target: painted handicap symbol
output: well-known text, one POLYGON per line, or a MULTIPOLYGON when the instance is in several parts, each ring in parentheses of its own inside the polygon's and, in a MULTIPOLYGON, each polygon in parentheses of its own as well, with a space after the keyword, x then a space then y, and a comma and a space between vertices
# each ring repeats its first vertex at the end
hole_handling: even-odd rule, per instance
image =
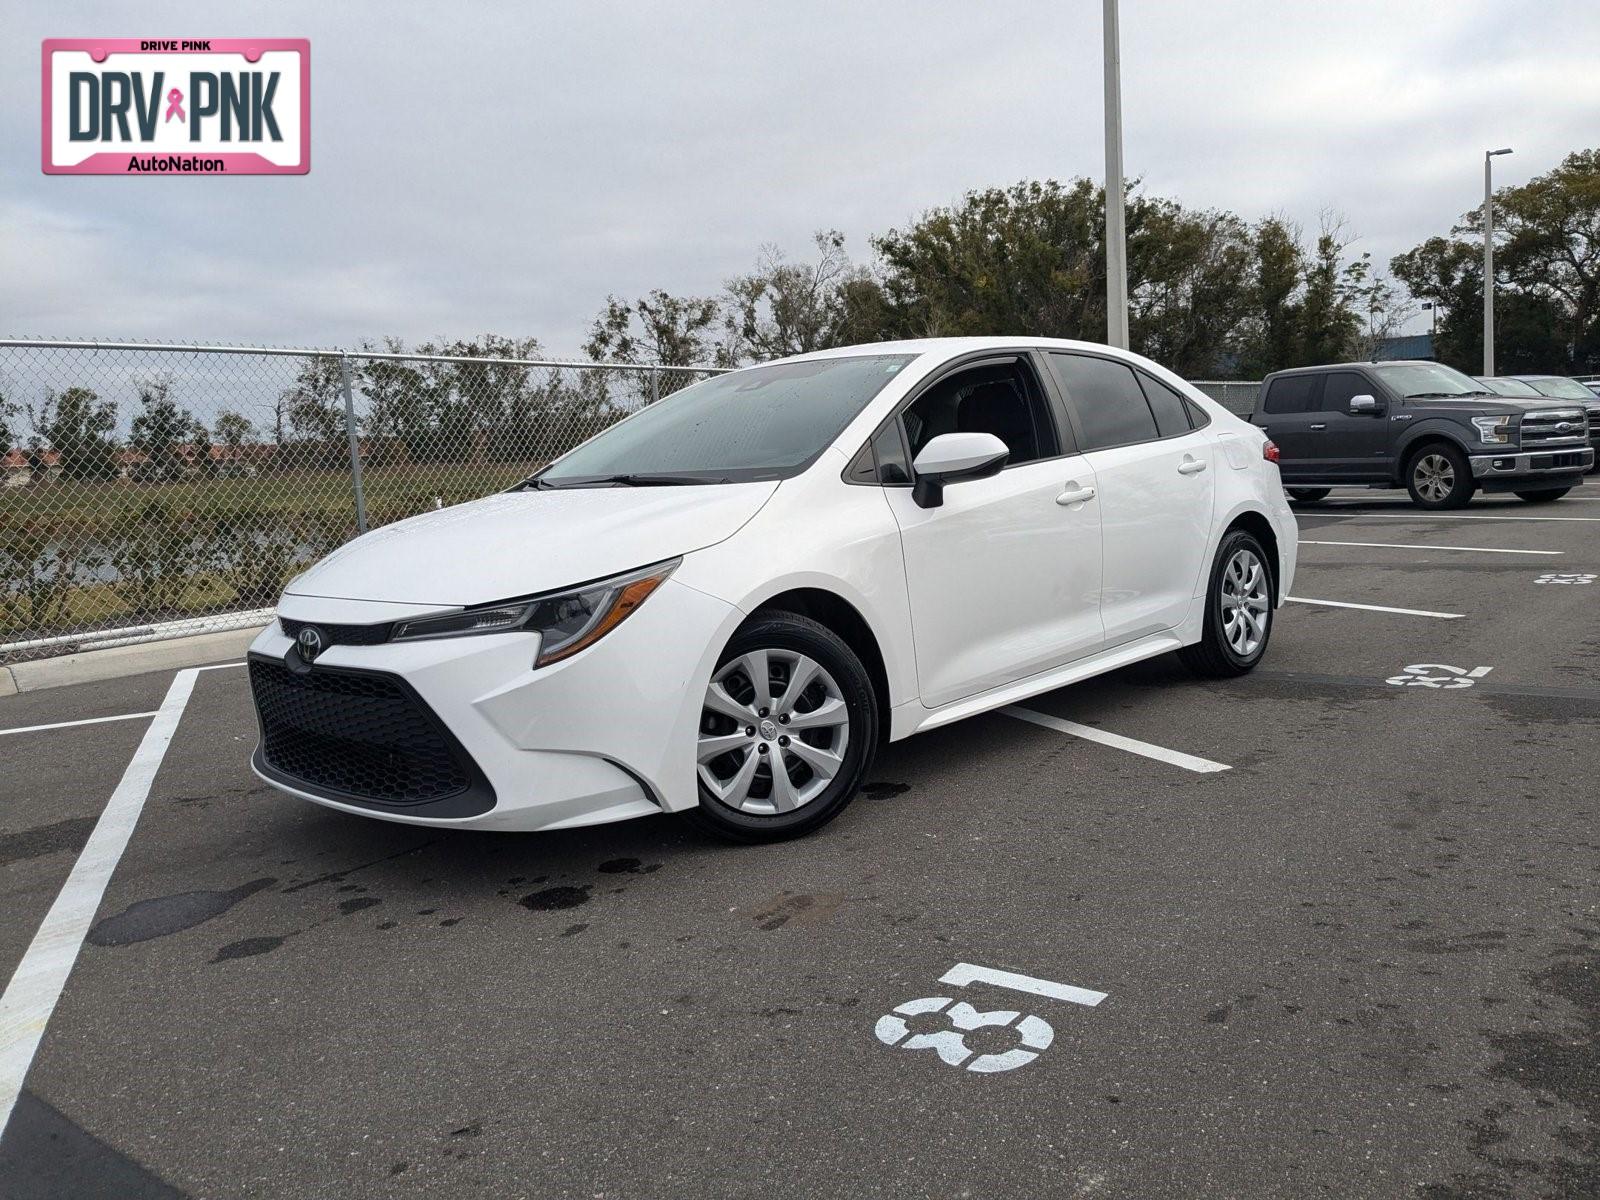
POLYGON ((952 1003, 951 997, 926 997, 905 1002, 878 1020, 874 1033, 884 1045, 910 1050, 932 1049, 946 1065, 981 1073, 993 1073, 1012 1070, 1032 1062, 1054 1040, 1054 1029, 1041 1018, 1011 1010, 981 1012, 965 1001, 952 1003), (976 1054, 966 1043, 962 1033, 989 1027, 1013 1027, 1022 1045, 1002 1053, 976 1054), (905 1017, 943 1012, 953 1028, 931 1033, 911 1034, 905 1017))
POLYGON ((1469 670, 1451 665, 1434 663, 1409 665, 1403 668, 1403 673, 1387 678, 1385 683, 1396 686, 1424 687, 1434 689, 1457 690, 1474 686, 1475 682, 1490 673, 1491 667, 1480 666, 1469 670))
POLYGON ((1593 573, 1571 572, 1549 572, 1541 575, 1533 581, 1537 584, 1575 585, 1586 585, 1594 583, 1600 576, 1593 573))

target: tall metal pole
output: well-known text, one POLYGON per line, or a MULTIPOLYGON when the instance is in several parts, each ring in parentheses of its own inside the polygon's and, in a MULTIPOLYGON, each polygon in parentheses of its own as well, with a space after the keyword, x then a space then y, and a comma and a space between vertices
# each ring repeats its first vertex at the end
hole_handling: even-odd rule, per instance
POLYGON ((1510 148, 1485 151, 1484 162, 1484 203, 1483 207, 1484 255, 1483 261, 1484 289, 1483 315, 1484 319, 1483 342, 1483 368, 1485 377, 1493 377, 1495 373, 1494 324, 1493 213, 1492 188, 1492 157, 1512 153, 1510 148))
POLYGON ((1107 343, 1126 350, 1129 346, 1122 140, 1118 0, 1103 0, 1105 153, 1106 161, 1105 197, 1106 208, 1105 229, 1107 281, 1107 343))

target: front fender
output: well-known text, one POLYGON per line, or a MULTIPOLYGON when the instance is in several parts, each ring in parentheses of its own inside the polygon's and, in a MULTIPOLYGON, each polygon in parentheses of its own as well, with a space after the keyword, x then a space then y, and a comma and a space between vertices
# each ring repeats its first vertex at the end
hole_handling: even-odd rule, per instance
POLYGON ((1396 443, 1392 465, 1392 478, 1398 484, 1403 483, 1404 465, 1410 457, 1413 449, 1419 442, 1426 440, 1444 440, 1453 445, 1464 454, 1471 454, 1474 448, 1466 438, 1461 427, 1443 417, 1425 418, 1408 429, 1396 443))

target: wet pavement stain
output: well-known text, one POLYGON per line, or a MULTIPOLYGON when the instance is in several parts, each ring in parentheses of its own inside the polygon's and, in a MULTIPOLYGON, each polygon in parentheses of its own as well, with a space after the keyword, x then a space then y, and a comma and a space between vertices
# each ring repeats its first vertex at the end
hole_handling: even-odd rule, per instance
POLYGON ((589 927, 588 923, 576 923, 566 928, 560 936, 567 937, 581 933, 589 927))
POLYGON ((589 902, 592 885, 557 886, 526 895, 519 901, 520 905, 532 911, 551 911, 573 908, 589 902))
POLYGON ((660 869, 662 864, 658 863, 642 866, 640 859, 629 857, 625 857, 605 861, 596 868, 600 872, 613 874, 624 873, 633 874, 652 873, 660 869))
POLYGON ((752 918, 760 929, 769 931, 781 928, 791 922, 816 923, 829 919, 844 900, 844 895, 828 893, 783 895, 768 902, 753 914, 752 918))
POLYGON ((381 904, 381 899, 374 897, 354 897, 343 901, 337 906, 342 914, 351 914, 381 904))
POLYGON ((269 936, 247 938, 230 943, 220 948, 209 962, 214 964, 241 958, 253 957, 271 952, 284 944, 287 937, 269 936))
POLYGON ((170 935, 196 926, 221 915, 246 898, 277 883, 276 877, 264 877, 225 891, 200 890, 135 902, 120 913, 102 919, 88 932, 87 941, 98 946, 122 946, 170 935))
POLYGON ((75 853, 81 850, 97 822, 98 817, 80 817, 65 820, 27 830, 0 835, 0 866, 69 850, 75 853))
POLYGON ((863 796, 870 800, 881 800, 890 798, 904 793, 910 789, 910 784, 898 782, 879 781, 866 784, 862 790, 863 796))

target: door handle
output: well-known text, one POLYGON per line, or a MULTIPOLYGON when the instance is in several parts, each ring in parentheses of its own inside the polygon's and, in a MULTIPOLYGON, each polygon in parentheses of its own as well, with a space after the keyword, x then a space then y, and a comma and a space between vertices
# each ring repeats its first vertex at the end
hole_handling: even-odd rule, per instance
POLYGON ((1207 466, 1206 462, 1202 460, 1194 460, 1190 459, 1183 462, 1179 465, 1178 470, 1179 474, 1190 475, 1196 474, 1205 470, 1207 466))
POLYGON ((1067 506, 1092 499, 1096 494, 1096 489, 1092 486, 1076 488, 1069 488, 1056 497, 1056 504, 1063 506, 1067 506))
POLYGON ((1321 431, 1326 429, 1327 427, 1326 423, 1318 423, 1314 424, 1310 424, 1308 427, 1311 431, 1321 431))

